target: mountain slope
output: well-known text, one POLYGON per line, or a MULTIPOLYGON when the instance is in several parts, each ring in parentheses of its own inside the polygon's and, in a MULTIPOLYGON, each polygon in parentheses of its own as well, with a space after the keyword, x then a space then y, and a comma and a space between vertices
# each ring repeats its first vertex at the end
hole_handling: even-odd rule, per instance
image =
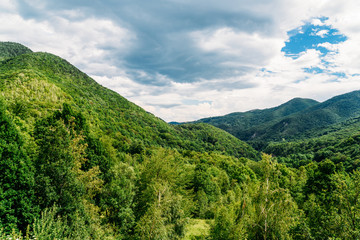
POLYGON ((224 116, 218 117, 207 118, 196 121, 197 122, 202 122, 207 123, 220 128, 243 140, 249 140, 249 136, 248 129, 255 129, 263 124, 267 124, 270 122, 276 122, 276 121, 292 114, 303 110, 319 103, 316 100, 296 98, 277 107, 261 110, 254 110, 246 112, 232 113, 224 116))
POLYGON ((236 187, 242 182, 256 178, 250 167, 245 165, 247 161, 260 160, 260 154, 247 144, 224 131, 207 124, 190 125, 174 127, 127 100, 118 94, 102 86, 65 60, 52 54, 27 51, 22 45, 5 43, 6 49, 1 54, 5 60, 0 62, 0 172, 0 239, 10 239, 6 235, 29 230, 32 237, 38 239, 179 239, 184 235, 187 218, 194 217, 214 216, 216 203, 231 187, 236 187), (153 235, 151 229, 161 229, 160 233, 153 235), (59 227, 55 231, 50 225, 59 227))
POLYGON ((32 51, 28 48, 20 44, 12 42, 0 42, 0 61, 15 57, 22 54, 31 53, 32 51))
POLYGON ((334 97, 322 103, 318 104, 303 111, 289 116, 277 121, 278 122, 264 124, 256 128, 249 129, 246 136, 256 136, 251 139, 253 140, 271 140, 278 141, 284 139, 298 139, 311 137, 315 132, 328 127, 334 124, 342 122, 358 116, 360 115, 360 91, 356 91, 334 97))
POLYGON ((319 103, 313 100, 296 98, 278 107, 262 110, 256 110, 243 113, 234 113, 221 117, 202 119, 196 122, 205 122, 225 130, 242 140, 247 141, 276 141, 306 138, 318 135, 326 128, 334 124, 340 123, 351 119, 360 116, 360 91, 355 91, 349 93, 334 97, 322 103, 319 103))
MULTIPOLYGON (((168 124, 122 97, 118 94, 100 85, 66 61, 54 55, 46 53, 35 53, 24 51, 28 53, 19 51, 18 55, 0 63, 0 95, 6 104, 8 110, 25 132, 31 132, 35 122, 39 119, 48 116, 54 112, 63 108, 63 104, 67 102, 76 112, 81 112, 88 123, 92 134, 98 136, 106 135, 110 137, 114 144, 126 151, 134 145, 174 147, 181 149, 209 151, 220 151, 237 156, 257 157, 257 153, 246 144, 222 131, 217 133, 220 138, 232 138, 224 146, 219 140, 216 145, 205 142, 195 136, 194 138, 188 138, 189 134, 184 134, 187 130, 179 130, 168 124)), ((214 131, 211 126, 202 126, 210 131, 214 131)))

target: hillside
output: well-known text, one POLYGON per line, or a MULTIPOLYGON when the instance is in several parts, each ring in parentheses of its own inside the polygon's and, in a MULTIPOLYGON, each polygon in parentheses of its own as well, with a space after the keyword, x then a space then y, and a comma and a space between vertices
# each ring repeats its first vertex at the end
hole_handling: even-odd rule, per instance
POLYGON ((307 99, 295 98, 277 107, 261 110, 255 110, 244 112, 233 113, 223 116, 202 119, 195 122, 202 122, 207 123, 220 128, 243 140, 248 140, 252 137, 252 133, 250 129, 256 129, 262 126, 270 123, 274 123, 285 117, 298 112, 315 105, 319 103, 315 100, 307 99))
MULTIPOLYGON (((140 240, 144 239, 179 240, 201 239, 220 240, 255 239, 359 239, 359 215, 351 212, 360 208, 359 188, 360 184, 359 157, 360 136, 350 133, 359 126, 359 118, 355 117, 317 130, 316 135, 321 137, 302 141, 277 143, 267 142, 265 151, 273 155, 260 154, 247 144, 221 129, 205 123, 194 123, 171 125, 151 114, 112 91, 100 85, 65 60, 48 53, 35 53, 18 44, 0 42, 0 57, 6 60, 0 61, 0 240, 66 239, 79 239, 112 240, 119 239, 140 240)), ((333 113, 332 117, 338 121, 354 115, 355 104, 347 105, 357 99, 357 94, 353 93, 345 97, 338 98, 323 107, 311 100, 296 99, 276 108, 242 114, 248 120, 246 124, 258 127, 274 124, 300 114, 325 111, 333 113)))
MULTIPOLYGON (((21 45, 13 43, 0 43, 2 61, 0 65, 0 203, 0 240, 7 234, 21 230, 23 234, 28 227, 38 239, 50 238, 63 239, 109 239, 138 238, 149 233, 144 227, 153 228, 152 219, 158 219, 160 213, 164 221, 157 223, 156 228, 163 230, 161 239, 173 239, 184 234, 184 227, 189 217, 213 216, 215 212, 215 202, 229 189, 231 180, 233 185, 254 177, 252 171, 244 162, 260 159, 260 154, 247 144, 224 131, 207 124, 176 126, 170 125, 114 92, 102 86, 65 60, 52 54, 32 51, 21 45), (47 228, 49 220, 60 229, 47 228), (195 180, 199 174, 204 174, 204 179, 195 180), (234 172, 233 168, 241 169, 240 173, 234 172), (202 204, 196 203, 201 198, 202 204)), ((14 238, 21 239, 18 234, 14 238)))
POLYGON ((356 91, 334 97, 322 103, 320 103, 303 111, 284 118, 275 123, 265 124, 256 129, 252 129, 248 131, 248 137, 251 133, 252 137, 255 133, 256 137, 251 140, 271 140, 278 141, 284 139, 298 139, 311 137, 314 132, 324 129, 334 124, 342 122, 358 116, 360 115, 360 91, 356 91))
POLYGON ((276 141, 300 139, 318 135, 316 132, 320 132, 334 124, 340 123, 360 115, 360 91, 356 91, 332 98, 322 103, 318 103, 314 100, 302 99, 294 99, 278 107, 264 110, 256 110, 248 112, 231 114, 221 117, 199 120, 199 122, 206 122, 225 130, 242 140, 247 141, 276 141))
MULTIPOLYGON (((0 65, 0 93, 9 110, 28 131, 32 130, 33 125, 37 119, 45 117, 58 110, 62 109, 63 104, 67 103, 76 111, 81 112, 89 124, 90 130, 93 134, 110 136, 118 145, 122 145, 123 150, 129 149, 133 145, 175 147, 181 149, 215 151, 226 151, 230 147, 230 152, 236 156, 244 155, 257 158, 257 153, 242 142, 224 132, 216 132, 220 138, 232 138, 232 141, 228 141, 226 146, 219 146, 223 143, 219 140, 217 146, 202 141, 198 141, 196 137, 188 138, 181 132, 149 113, 112 91, 103 87, 66 61, 54 55, 46 53, 31 53, 21 52, 19 56, 8 60, 0 65)), ((209 133, 213 129, 208 126, 209 133)))
POLYGON ((19 55, 27 53, 31 53, 32 51, 28 48, 18 43, 10 42, 0 42, 0 61, 1 61, 18 56, 19 55))

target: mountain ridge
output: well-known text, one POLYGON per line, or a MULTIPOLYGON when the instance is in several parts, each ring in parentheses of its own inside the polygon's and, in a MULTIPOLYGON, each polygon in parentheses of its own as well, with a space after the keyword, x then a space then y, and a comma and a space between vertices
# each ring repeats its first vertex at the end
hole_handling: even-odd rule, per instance
MULTIPOLYGON (((218 132, 219 138, 224 141, 216 141, 217 145, 207 143, 197 138, 183 138, 192 135, 182 133, 186 131, 168 124, 159 118, 132 103, 117 93, 100 85, 94 80, 64 59, 49 53, 29 51, 19 51, 17 55, 0 63, 0 93, 12 115, 17 116, 19 122, 31 126, 39 117, 43 117, 63 108, 63 103, 69 103, 74 110, 81 112, 88 121, 91 131, 95 134, 112 133, 107 134, 124 145, 126 149, 141 142, 146 146, 155 145, 185 149, 196 150, 195 145, 200 149, 212 151, 226 151, 227 148, 238 157, 243 153, 249 152, 251 157, 258 158, 258 154, 246 144, 225 132, 218 132), (23 100, 20 104, 20 96, 23 100), (194 141, 198 143, 193 146, 194 141)), ((210 125, 202 127, 203 131, 211 132, 215 130, 210 125)), ((11 48, 12 44, 5 43, 5 46, 11 48)))
POLYGON ((32 50, 25 46, 21 44, 12 42, 1 42, 0 47, 0 61, 1 61, 17 56, 22 54, 31 53, 32 51, 32 50))
POLYGON ((333 124, 339 123, 343 121, 349 120, 360 115, 360 91, 354 91, 348 93, 336 96, 321 103, 314 100, 308 99, 295 98, 279 106, 262 110, 254 110, 242 113, 232 113, 227 115, 211 118, 201 119, 194 122, 205 122, 213 125, 225 130, 244 141, 281 141, 285 139, 297 139, 305 137, 303 133, 327 127, 333 124), (299 107, 289 107, 289 111, 285 111, 285 114, 279 114, 279 109, 286 108, 294 103, 298 103, 303 102, 299 107))

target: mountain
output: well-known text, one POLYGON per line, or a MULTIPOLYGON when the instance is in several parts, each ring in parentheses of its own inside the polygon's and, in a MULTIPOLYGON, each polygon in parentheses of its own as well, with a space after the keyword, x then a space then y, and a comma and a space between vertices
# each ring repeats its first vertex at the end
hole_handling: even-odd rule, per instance
POLYGON ((342 122, 360 116, 360 91, 355 91, 349 93, 334 97, 322 103, 320 103, 302 111, 289 116, 277 121, 276 123, 265 124, 256 129, 251 129, 249 133, 257 136, 252 139, 254 140, 271 140, 278 141, 284 139, 299 139, 308 138, 315 135, 312 135, 318 131, 326 128, 334 124, 342 122))
POLYGON ((220 117, 202 119, 196 122, 203 122, 211 124, 224 130, 245 141, 275 141, 290 140, 308 138, 317 134, 333 124, 336 124, 360 116, 360 91, 355 91, 349 93, 334 97, 322 103, 319 103, 313 100, 296 98, 284 104, 277 107, 263 110, 255 110, 243 113, 234 113, 220 117))
MULTIPOLYGON (((121 145, 123 149, 129 149, 133 145, 143 144, 145 146, 159 146, 202 151, 219 151, 230 152, 239 158, 243 152, 248 157, 257 157, 257 153, 246 144, 223 131, 217 133, 219 139, 228 138, 232 140, 226 142, 227 146, 222 145, 222 141, 216 141, 217 145, 207 143, 194 136, 188 139, 189 134, 183 134, 188 130, 179 128, 175 128, 122 97, 118 94, 100 85, 65 60, 49 53, 33 52, 27 48, 18 44, 10 43, 0 43, 0 49, 8 49, 0 55, 0 57, 9 58, 0 64, 0 93, 11 115, 16 116, 19 121, 31 131, 36 120, 47 116, 62 108, 64 103, 70 105, 72 109, 83 114, 90 127, 90 131, 96 135, 107 135, 114 141, 121 145)), ((213 128, 209 126, 202 126, 203 131, 213 132, 213 128)))
POLYGON ((256 129, 262 126, 271 123, 275 123, 279 120, 294 113, 299 112, 310 107, 318 104, 318 102, 314 100, 309 99, 295 98, 277 107, 261 110, 254 110, 246 112, 241 112, 233 113, 223 116, 207 118, 196 121, 196 122, 200 122, 207 123, 220 128, 243 140, 249 140, 254 133, 248 129, 256 129))
POLYGON ((0 61, 17 56, 23 54, 32 52, 32 50, 18 43, 10 42, 1 42, 0 45, 0 61))
POLYGON ((4 42, 0 44, 0 204, 0 239, 4 239, 7 234, 20 230, 24 233, 29 226, 36 239, 54 238, 61 239, 150 239, 155 237, 139 237, 150 232, 142 229, 146 226, 153 228, 154 221, 149 219, 163 219, 154 227, 163 231, 156 239, 176 239, 184 234, 186 221, 191 216, 202 217, 215 215, 215 203, 228 188, 248 179, 254 178, 252 170, 244 164, 248 161, 260 160, 260 154, 249 145, 226 132, 208 124, 192 124, 173 126, 129 101, 115 92, 102 86, 64 59, 49 53, 35 52, 20 44, 4 42), (61 227, 56 236, 50 235, 57 231, 46 227, 50 218, 53 225, 61 227), (50 232, 36 232, 40 225, 50 232), (204 179, 195 179, 202 174, 204 179))
POLYGON ((65 60, 51 54, 34 52, 23 46, 11 43, 0 43, 0 112, 0 239, 165 239, 303 239, 305 235, 309 239, 358 239, 360 227, 353 223, 357 221, 351 210, 360 208, 358 192, 359 180, 360 134, 351 134, 352 129, 358 129, 360 123, 355 102, 359 97, 357 92, 336 98, 324 104, 306 99, 295 99, 276 108, 256 111, 240 114, 247 122, 238 121, 238 125, 249 128, 255 127, 259 137, 267 137, 260 130, 273 130, 272 134, 279 134, 272 128, 283 121, 297 131, 307 130, 298 128, 304 120, 312 132, 322 137, 294 142, 270 142, 264 151, 272 155, 261 154, 244 142, 224 131, 206 123, 168 124, 117 94, 99 84, 65 60), (333 122, 337 122, 324 128, 319 127, 333 122), (346 201, 339 204, 339 199, 346 201))

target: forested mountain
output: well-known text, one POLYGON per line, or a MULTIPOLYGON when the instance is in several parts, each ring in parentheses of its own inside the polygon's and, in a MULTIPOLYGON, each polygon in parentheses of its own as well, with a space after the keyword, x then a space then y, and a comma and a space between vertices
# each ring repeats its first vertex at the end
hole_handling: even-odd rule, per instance
POLYGON ((198 122, 205 122, 225 130, 242 140, 247 141, 276 141, 302 139, 314 136, 315 132, 321 131, 325 128, 327 128, 333 124, 339 123, 360 116, 360 90, 349 93, 332 98, 322 103, 318 103, 313 100, 296 98, 278 107, 264 110, 256 110, 243 113, 235 113, 220 117, 199 120, 198 122))
POLYGON ((18 56, 19 55, 27 53, 31 53, 32 51, 28 48, 20 44, 12 42, 1 42, 0 45, 0 61, 1 61, 18 56))
MULTIPOLYGON (((49 53, 28 53, 28 51, 19 51, 19 56, 2 62, 0 69, 1 75, 0 92, 10 112, 20 121, 31 130, 31 124, 41 117, 46 116, 63 108, 64 102, 75 111, 81 112, 82 117, 86 119, 89 126, 89 131, 97 135, 106 135, 116 142, 121 143, 124 150, 131 148, 135 145, 173 147, 190 150, 225 151, 230 149, 232 155, 239 156, 249 153, 253 158, 257 154, 248 146, 225 132, 218 131, 214 138, 229 139, 225 141, 219 141, 212 139, 212 143, 208 142, 203 138, 200 142, 196 136, 186 137, 192 135, 185 133, 187 128, 175 128, 130 102, 116 93, 99 85, 92 79, 77 69, 65 60, 49 53)), ((202 128, 204 133, 211 134, 213 128, 204 124, 202 128)), ((7 43, 2 48, 11 48, 15 45, 17 50, 20 45, 7 43)), ((8 52, 17 52, 8 49, 4 55, 9 56, 8 52)))
MULTIPOLYGON (((359 126, 358 117, 318 130, 319 138, 298 142, 267 143, 264 150, 273 156, 256 151, 246 143, 220 129, 205 123, 170 125, 96 82, 63 59, 48 53, 35 53, 20 44, 0 42, 0 239, 162 239, 217 239, 360 239, 360 207, 359 136, 350 132, 359 126)), ((242 114, 248 120, 243 126, 256 125, 261 126, 274 120, 281 121, 301 113, 331 111, 337 122, 353 116, 353 106, 346 105, 358 99, 356 92, 321 107, 315 101, 304 99, 295 99, 277 108, 242 114), (256 123, 259 116, 264 120, 256 123)))
POLYGON ((207 118, 196 121, 197 122, 202 122, 207 123, 225 130, 235 136, 241 139, 250 140, 247 131, 250 129, 256 129, 262 126, 277 122, 285 117, 290 115, 301 111, 319 103, 314 100, 309 99, 295 98, 277 107, 261 110, 254 110, 246 112, 241 112, 233 113, 223 116, 207 118))

